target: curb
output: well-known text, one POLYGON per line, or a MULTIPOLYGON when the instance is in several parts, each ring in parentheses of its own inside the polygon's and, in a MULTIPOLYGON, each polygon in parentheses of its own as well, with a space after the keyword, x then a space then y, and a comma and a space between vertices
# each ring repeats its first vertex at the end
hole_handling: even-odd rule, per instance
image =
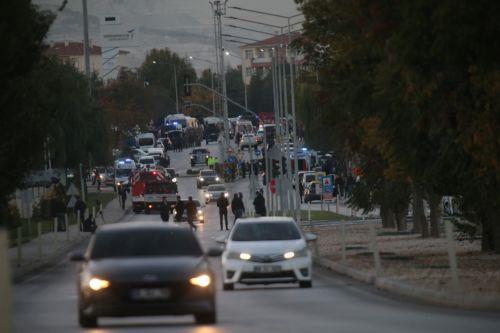
MULTIPOLYGON (((17 282, 27 275, 31 274, 56 265, 73 249, 82 244, 90 239, 90 234, 84 234, 81 238, 73 240, 57 249, 56 253, 46 254, 42 260, 38 261, 34 259, 32 262, 27 264, 20 267, 11 267, 11 277, 15 283, 17 282)), ((112 221, 107 222, 107 224, 115 223, 119 220, 123 218, 130 209, 125 209, 121 215, 112 221)), ((116 200, 112 199, 106 207, 111 204, 116 200)))
POLYGON ((451 307, 469 310, 492 311, 500 311, 500 298, 474 294, 455 294, 441 290, 436 290, 418 287, 388 278, 378 277, 372 274, 359 270, 351 268, 322 257, 314 256, 314 263, 322 267, 326 268, 343 275, 346 275, 356 280, 374 285, 378 289, 386 291, 418 301, 429 304, 447 307, 451 307))

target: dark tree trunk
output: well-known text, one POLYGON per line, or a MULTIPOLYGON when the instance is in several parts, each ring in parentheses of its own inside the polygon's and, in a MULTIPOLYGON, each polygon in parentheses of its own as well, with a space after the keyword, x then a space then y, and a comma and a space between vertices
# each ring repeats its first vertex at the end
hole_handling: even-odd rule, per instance
POLYGON ((413 212, 413 226, 412 233, 420 233, 423 238, 429 237, 429 232, 426 218, 425 214, 424 207, 423 197, 420 189, 415 185, 413 185, 413 206, 412 204, 413 212))
POLYGON ((407 209, 401 209, 394 213, 397 229, 399 231, 405 231, 407 230, 407 226, 406 217, 407 209))
POLYGON ((431 237, 438 238, 439 238, 440 235, 439 230, 439 225, 441 218, 442 211, 441 207, 441 203, 442 197, 434 194, 430 194, 429 197, 430 216, 431 237))
POLYGON ((392 210, 383 205, 382 204, 380 210, 380 214, 382 221, 382 227, 385 228, 395 228, 396 225, 395 220, 394 214, 392 210))

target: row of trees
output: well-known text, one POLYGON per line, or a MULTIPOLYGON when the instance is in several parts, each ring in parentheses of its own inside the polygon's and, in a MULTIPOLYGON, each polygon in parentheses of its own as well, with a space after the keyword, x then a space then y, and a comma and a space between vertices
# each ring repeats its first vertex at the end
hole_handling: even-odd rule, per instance
POLYGON ((299 103, 308 111, 300 113, 307 129, 324 133, 321 139, 342 155, 357 161, 363 172, 362 181, 356 188, 350 202, 353 206, 367 210, 380 205, 384 225, 405 228, 404 214, 412 197, 415 230, 424 236, 437 235, 440 202, 443 195, 452 195, 460 201, 460 208, 465 217, 482 231, 482 249, 500 251, 500 121, 499 99, 500 95, 500 46, 497 42, 500 31, 497 14, 500 9, 500 3, 492 1, 421 0, 415 1, 389 1, 296 0, 305 17, 304 32, 300 45, 310 65, 310 73, 303 76, 297 90, 299 103), (431 209, 431 231, 426 225, 422 199, 426 199, 431 209))
POLYGON ((28 0, 20 0, 13 3, 1 2, 0 12, 10 14, 2 16, 3 23, 0 28, 0 33, 5 49, 0 55, 3 65, 0 71, 0 153, 3 157, 0 161, 0 224, 10 220, 7 205, 8 196, 18 187, 22 180, 30 171, 43 168, 44 160, 44 152, 49 151, 53 167, 68 168, 77 168, 78 164, 91 158, 95 161, 103 163, 110 156, 109 139, 109 129, 107 115, 96 99, 100 83, 94 79, 92 84, 94 91, 89 91, 89 80, 74 68, 46 55, 44 40, 48 30, 54 18, 53 14, 47 11, 41 11, 28 0))

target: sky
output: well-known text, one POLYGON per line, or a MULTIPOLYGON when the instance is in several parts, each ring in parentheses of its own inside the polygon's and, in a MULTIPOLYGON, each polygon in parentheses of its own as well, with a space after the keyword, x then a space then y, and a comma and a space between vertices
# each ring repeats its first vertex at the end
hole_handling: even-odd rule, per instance
MULTIPOLYGON (((131 52, 131 66, 139 66, 149 49, 166 47, 184 57, 191 56, 208 60, 214 61, 213 18, 212 11, 208 0, 88 0, 89 30, 91 40, 100 46, 100 20, 102 16, 111 14, 119 16, 123 26, 138 27, 137 43, 135 47, 123 48, 131 52)), ((70 0, 62 12, 57 12, 57 17, 49 32, 48 41, 72 40, 79 41, 83 40, 82 6, 81 0, 70 0)), ((285 16, 290 16, 298 13, 295 3, 291 0, 228 0, 227 5, 273 13, 285 16)), ((286 19, 254 14, 228 8, 226 17, 231 16, 246 19, 255 20, 278 26, 283 26, 287 24, 286 19)), ((264 34, 223 26, 223 33, 232 35, 260 40, 270 36, 264 34)), ((277 29, 224 18, 223 24, 231 24, 253 29, 274 33, 277 29)), ((35 0, 34 3, 38 4, 44 9, 56 10, 64 0, 35 0)), ((225 48, 239 55, 238 43, 225 42, 225 48)), ((207 62, 193 61, 193 66, 198 70, 210 66, 207 62)), ((226 61, 232 66, 236 66, 240 61, 235 57, 230 57, 226 61)), ((299 22, 303 19, 298 17, 291 22, 299 22)), ((226 39, 236 39, 230 37, 226 39)))

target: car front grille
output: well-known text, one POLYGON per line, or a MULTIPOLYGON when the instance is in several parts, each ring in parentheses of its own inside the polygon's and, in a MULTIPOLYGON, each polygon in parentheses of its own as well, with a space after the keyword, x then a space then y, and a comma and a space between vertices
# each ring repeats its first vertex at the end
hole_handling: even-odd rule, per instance
POLYGON ((270 255, 252 255, 250 261, 254 262, 263 263, 270 263, 274 262, 283 261, 284 259, 283 254, 274 254, 270 255))
POLYGON ((290 278, 295 279, 296 277, 293 271, 283 271, 279 272, 262 273, 252 272, 243 272, 240 277, 240 280, 251 279, 273 278, 279 279, 280 278, 290 278))

